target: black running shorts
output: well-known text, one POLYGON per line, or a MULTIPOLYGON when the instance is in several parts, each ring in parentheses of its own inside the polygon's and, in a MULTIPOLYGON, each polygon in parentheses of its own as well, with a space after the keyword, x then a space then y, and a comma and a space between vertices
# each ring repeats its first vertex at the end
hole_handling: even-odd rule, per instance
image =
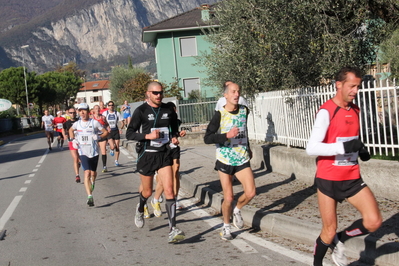
POLYGON ((173 162, 172 158, 171 157, 168 152, 164 151, 165 152, 148 152, 146 151, 139 159, 137 163, 137 170, 141 175, 148 176, 153 176, 157 170, 167 166, 171 166, 173 162))
POLYGON ((250 162, 247 162, 242 165, 238 166, 233 166, 224 164, 221 162, 217 160, 215 164, 215 170, 220 171, 224 173, 229 175, 233 175, 242 170, 248 167, 250 167, 250 162))
POLYGON ((360 191, 368 185, 361 179, 363 178, 353 179, 355 180, 335 181, 327 180, 315 177, 315 182, 316 186, 320 191, 320 192, 337 201, 341 203, 344 199, 349 198, 355 195, 360 191))
POLYGON ((108 136, 108 139, 119 140, 120 140, 120 135, 119 130, 111 130, 108 136))
POLYGON ((169 154, 172 158, 173 160, 176 159, 180 159, 180 146, 176 146, 178 147, 168 150, 169 154))
POLYGON ((55 131, 55 136, 59 137, 58 136, 60 137, 60 139, 64 139, 64 134, 63 136, 62 132, 55 131))
POLYGON ((90 158, 86 156, 82 155, 81 154, 80 159, 82 167, 85 171, 88 170, 93 171, 97 171, 97 168, 99 156, 98 155, 94 157, 90 158))

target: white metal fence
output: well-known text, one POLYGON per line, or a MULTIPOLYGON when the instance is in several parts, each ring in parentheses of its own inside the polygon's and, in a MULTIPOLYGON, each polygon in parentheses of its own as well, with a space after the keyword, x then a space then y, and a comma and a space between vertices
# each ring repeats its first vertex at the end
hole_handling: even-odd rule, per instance
MULTIPOLYGON (((305 148, 313 126, 315 115, 322 103, 333 97, 335 93, 335 86, 324 86, 298 89, 290 91, 275 91, 260 93, 251 104, 251 111, 248 124, 249 138, 256 141, 281 143, 286 145, 305 148)), ((399 153, 399 134, 397 127, 399 123, 398 112, 398 87, 387 82, 383 84, 374 81, 363 83, 363 87, 359 92, 355 102, 361 109, 360 121, 361 125, 360 135, 362 140, 373 154, 386 155, 390 154, 394 156, 399 153)), ((196 126, 208 123, 211 117, 209 113, 215 105, 215 101, 206 103, 202 102, 193 114, 192 108, 183 108, 179 105, 180 117, 190 117, 195 120, 196 115, 201 114, 201 121, 197 121, 196 126), (202 108, 205 112, 199 112, 202 108)), ((186 121, 190 124, 194 124, 193 121, 186 121)), ((204 125, 199 130, 205 130, 204 125)))

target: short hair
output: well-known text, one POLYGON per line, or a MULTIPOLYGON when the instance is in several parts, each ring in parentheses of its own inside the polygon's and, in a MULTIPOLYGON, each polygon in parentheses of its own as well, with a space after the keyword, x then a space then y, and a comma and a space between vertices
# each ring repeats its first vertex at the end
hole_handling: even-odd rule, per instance
POLYGON ((148 82, 146 87, 148 92, 149 87, 153 85, 157 85, 161 86, 162 89, 164 89, 162 84, 159 82, 155 81, 152 81, 148 82))
MULTIPOLYGON (((224 88, 223 93, 227 93, 228 91, 229 86, 232 84, 236 84, 239 88, 240 90, 241 88, 239 84, 238 86, 238 84, 231 81, 230 82, 232 83, 226 84, 225 84, 224 88)), ((224 82, 226 83, 229 81, 224 82)))
POLYGON ((344 67, 339 70, 336 75, 335 79, 336 83, 337 81, 342 82, 346 80, 348 72, 349 73, 353 73, 357 78, 361 78, 363 77, 363 73, 362 72, 359 68, 355 67, 351 67, 347 66, 348 67, 344 67))
POLYGON ((226 92, 226 90, 229 82, 230 83, 235 83, 231 80, 227 80, 225 81, 224 82, 222 88, 223 88, 223 92, 226 92))
POLYGON ((108 101, 107 105, 109 105, 111 103, 115 105, 115 103, 111 100, 109 101, 108 101))

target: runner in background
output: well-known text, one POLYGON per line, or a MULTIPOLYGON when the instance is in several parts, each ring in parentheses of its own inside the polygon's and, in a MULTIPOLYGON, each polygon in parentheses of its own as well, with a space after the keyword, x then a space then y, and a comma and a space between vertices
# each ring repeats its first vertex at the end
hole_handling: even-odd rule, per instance
POLYGON ((104 114, 102 113, 106 111, 109 109, 105 107, 107 106, 105 106, 103 101, 100 101, 99 104, 100 109, 99 110, 99 114, 104 114))
MULTIPOLYGON (((99 146, 101 151, 101 155, 103 166, 102 172, 108 172, 107 167, 107 155, 106 151, 107 139, 102 139, 98 141, 99 146)), ((93 113, 92 118, 99 122, 105 129, 106 127, 107 129, 108 125, 104 116, 100 114, 100 107, 99 105, 95 105, 93 108, 93 113)))
POLYGON ((46 136, 49 150, 52 150, 51 145, 53 141, 54 137, 53 128, 53 123, 54 117, 51 115, 49 115, 49 111, 47 110, 44 111, 44 116, 42 116, 42 119, 41 126, 45 131, 46 136))
POLYGON ((109 101, 108 104, 108 110, 104 112, 102 114, 105 118, 109 126, 108 128, 109 128, 108 142, 110 146, 110 155, 113 156, 115 155, 115 166, 119 166, 119 152, 120 154, 119 147, 120 137, 121 131, 118 126, 118 123, 121 122, 121 117, 119 112, 115 111, 115 105, 113 101, 109 101))
MULTIPOLYGON (((180 166, 180 146, 170 143, 170 148, 169 153, 173 160, 172 168, 173 178, 173 188, 174 194, 176 201, 176 209, 180 210, 182 208, 178 201, 178 194, 180 187, 180 176, 179 172, 180 166)), ((156 178, 157 183, 155 193, 153 198, 154 200, 154 204, 157 202, 162 202, 163 185, 161 179, 157 173, 156 178)), ((176 105, 172 102, 168 102, 166 105, 168 106, 177 113, 176 105)), ((179 132, 179 136, 183 138, 186 134, 187 131, 183 130, 179 132)), ((181 124, 181 119, 178 119, 178 128, 181 124)), ((148 218, 145 212, 144 218, 148 218)))
POLYGON ((126 125, 126 129, 129 124, 131 119, 131 108, 127 101, 125 99, 123 106, 122 104, 121 110, 123 114, 123 119, 122 121, 123 123, 121 128, 123 129, 126 125))
POLYGON ((62 132, 63 128, 63 124, 67 121, 66 120, 63 116, 62 118, 62 111, 58 111, 57 113, 57 117, 54 118, 53 122, 57 136, 57 148, 63 150, 64 136, 62 132))
POLYGON ((67 139, 70 152, 73 159, 73 165, 75 173, 75 179, 76 183, 80 183, 81 181, 79 173, 80 163, 79 157, 78 150, 73 147, 72 144, 72 138, 69 137, 69 130, 72 126, 77 120, 76 111, 74 107, 70 107, 67 112, 70 119, 66 121, 63 125, 62 133, 63 133, 65 139, 67 139))

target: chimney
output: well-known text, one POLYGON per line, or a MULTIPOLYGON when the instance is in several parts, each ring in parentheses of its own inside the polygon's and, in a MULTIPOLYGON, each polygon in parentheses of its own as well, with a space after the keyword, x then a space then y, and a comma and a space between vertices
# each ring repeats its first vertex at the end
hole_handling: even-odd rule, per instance
POLYGON ((206 21, 210 19, 210 11, 209 13, 210 5, 208 4, 203 4, 200 6, 201 12, 201 19, 204 21, 206 21))

